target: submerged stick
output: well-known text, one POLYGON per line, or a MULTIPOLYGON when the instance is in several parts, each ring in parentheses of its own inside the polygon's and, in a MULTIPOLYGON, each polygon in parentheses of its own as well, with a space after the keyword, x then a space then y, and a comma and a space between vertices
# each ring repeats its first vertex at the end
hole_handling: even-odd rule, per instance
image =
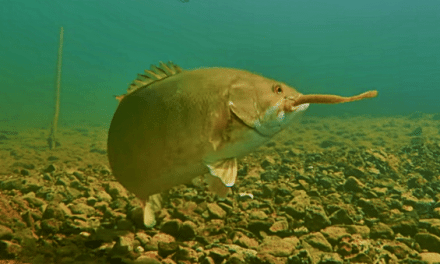
POLYGON ((54 116, 51 129, 51 132, 48 139, 49 148, 54 149, 56 145, 56 134, 59 115, 60 98, 60 94, 61 72, 62 59, 63 37, 63 31, 64 33, 63 27, 61 27, 60 32, 60 39, 57 58, 57 73, 55 91, 55 99, 54 116))
POLYGON ((333 104, 349 102, 366 99, 367 98, 371 98, 376 97, 378 93, 376 90, 372 90, 355 96, 349 97, 345 97, 334 95, 324 95, 316 94, 302 95, 295 101, 294 106, 295 106, 306 103, 325 104, 333 104))

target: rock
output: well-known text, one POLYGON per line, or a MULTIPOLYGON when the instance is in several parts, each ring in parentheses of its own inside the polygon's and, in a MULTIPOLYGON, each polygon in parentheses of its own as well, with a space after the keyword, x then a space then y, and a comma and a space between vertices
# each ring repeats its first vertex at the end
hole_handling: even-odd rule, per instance
POLYGON ((309 206, 306 208, 305 221, 305 226, 311 231, 318 231, 330 225, 331 225, 331 223, 324 210, 322 206, 314 205, 313 206, 309 206))
POLYGON ((78 203, 74 204, 71 204, 68 206, 72 213, 75 214, 83 214, 89 216, 93 216, 95 213, 95 208, 87 205, 83 203, 78 203))
POLYGON ((169 255, 175 253, 179 248, 178 243, 174 242, 167 243, 165 242, 159 242, 158 245, 158 253, 161 257, 165 258, 169 255))
POLYGON ((391 221, 389 225, 393 230, 395 234, 399 233, 404 236, 413 236, 417 233, 418 229, 417 223, 416 220, 412 219, 398 219, 400 220, 391 221))
POLYGON ((141 256, 132 262, 134 264, 161 264, 161 263, 165 264, 167 262, 162 262, 154 258, 151 258, 147 256, 141 256))
POLYGON ((9 179, 0 181, 0 188, 3 190, 13 190, 13 189, 17 190, 21 189, 23 184, 23 180, 18 178, 12 178, 14 179, 9 179))
POLYGON ((425 249, 431 252, 433 252, 440 253, 440 237, 432 234, 426 233, 417 233, 414 238, 418 244, 419 244, 422 249, 425 249))
POLYGON ((404 259, 408 257, 408 256, 415 255, 417 252, 406 245, 404 243, 392 241, 388 241, 384 243, 383 248, 388 251, 392 253, 398 258, 400 259, 404 259))
POLYGON ((51 219, 45 219, 41 221, 41 228, 44 232, 52 234, 58 233, 62 224, 63 223, 53 218, 49 218, 51 219))
POLYGON ((69 180, 67 178, 63 177, 58 177, 55 183, 55 185, 61 185, 66 187, 69 186, 69 180))
POLYGON ((22 247, 18 244, 14 243, 10 241, 0 240, 0 259, 16 259, 19 255, 22 250, 22 247))
POLYGON ((226 263, 227 264, 246 264, 246 263, 245 259, 243 255, 238 253, 235 253, 231 255, 228 259, 226 263))
MULTIPOLYGON (((44 219, 48 219, 52 218, 63 221, 65 218, 66 211, 62 210, 59 204, 49 204, 44 211, 42 217, 44 219)), ((70 211, 71 210, 67 208, 67 210, 68 210, 70 211)))
POLYGON ((272 168, 275 164, 275 162, 273 158, 269 157, 268 157, 262 161, 260 165, 261 165, 262 168, 266 170, 272 168))
POLYGON ((282 207, 282 210, 286 212, 289 215, 296 219, 300 219, 304 217, 306 210, 305 212, 306 205, 302 203, 292 203, 282 207))
POLYGON ((293 264, 312 263, 317 263, 315 262, 314 262, 309 252, 305 249, 300 249, 302 250, 297 251, 292 255, 288 258, 288 262, 286 263, 293 264))
POLYGON ((198 261, 199 255, 194 249, 182 247, 179 247, 178 251, 175 253, 174 258, 175 259, 178 261, 188 261, 192 263, 197 263, 198 261))
POLYGON ((440 236, 440 219, 420 219, 419 222, 419 227, 427 230, 431 233, 435 235, 440 236))
POLYGON ((270 232, 279 236, 286 236, 291 234, 292 232, 292 231, 289 227, 289 225, 287 221, 285 220, 280 220, 282 221, 277 221, 274 223, 272 225, 269 229, 270 232))
POLYGON ((366 215, 370 217, 377 217, 383 212, 389 211, 388 207, 385 202, 380 199, 376 198, 370 199, 360 198, 357 203, 357 205, 361 207, 366 215))
POLYGON ((102 191, 96 192, 96 195, 95 195, 98 200, 99 201, 103 201, 109 203, 113 200, 112 199, 111 195, 106 192, 102 191))
POLYGON ((208 250, 208 254, 216 263, 220 263, 230 256, 228 255, 230 255, 227 249, 218 247, 213 247, 212 249, 208 250))
POLYGON ((325 252, 332 252, 332 246, 327 240, 322 233, 318 232, 315 232, 308 235, 306 235, 300 238, 301 240, 306 242, 315 248, 325 252))
POLYGON ((186 221, 184 222, 183 222, 181 227, 180 230, 180 235, 177 237, 183 240, 192 240, 197 234, 197 226, 194 222, 190 221, 186 221))
MULTIPOLYGON (((418 255, 420 256, 422 261, 425 261, 429 264, 435 264, 440 262, 440 255, 439 253, 423 252, 418 255)), ((439 115, 440 117, 440 114, 439 115)))
POLYGON ((280 176, 275 170, 271 170, 263 172, 260 175, 261 180, 264 181, 270 182, 274 182, 278 180, 280 176))
POLYGON ((267 236, 263 241, 258 250, 259 254, 268 254, 272 255, 276 257, 287 257, 291 255, 296 247, 299 243, 299 241, 297 238, 289 239, 282 239, 276 236, 267 236))
POLYGON ((208 211, 211 217, 212 218, 217 219, 221 219, 225 218, 227 214, 225 210, 223 210, 220 206, 215 203, 208 203, 207 206, 208 211))
POLYGON ((56 166, 53 164, 51 164, 47 167, 45 168, 43 172, 49 173, 54 172, 57 170, 56 166))
POLYGON ((28 193, 21 198, 26 201, 31 205, 35 207, 39 207, 45 205, 45 201, 42 200, 38 198, 36 198, 36 196, 34 192, 30 192, 28 193))
POLYGON ((10 240, 12 238, 13 230, 5 226, 1 225, 0 226, 0 240, 10 240))
POLYGON ((119 230, 124 230, 133 231, 134 229, 133 222, 128 219, 124 218, 119 218, 116 222, 116 228, 119 230))
POLYGON ((182 221, 178 219, 172 219, 174 220, 165 221, 160 229, 160 231, 166 234, 168 234, 174 237, 178 237, 180 234, 180 230, 182 225, 182 221))
POLYGON ((378 223, 370 227, 370 237, 373 239, 393 239, 394 237, 394 233, 392 229, 387 225, 381 222, 378 223))
POLYGON ((46 180, 52 182, 50 181, 54 181, 53 180, 52 176, 48 173, 43 173, 43 180, 46 180))
POLYGON ((168 243, 175 242, 175 238, 170 235, 161 233, 157 233, 159 234, 154 235, 148 243, 144 245, 145 250, 148 251, 158 250, 158 244, 161 242, 168 243))
POLYGON ((148 235, 142 232, 137 232, 135 235, 135 239, 137 239, 143 247, 151 241, 151 237, 148 235))
POLYGON ((235 232, 233 236, 232 237, 232 242, 235 244, 245 248, 253 249, 257 249, 259 242, 252 238, 250 238, 241 232, 235 232))
POLYGON ((356 178, 352 176, 351 176, 349 177, 348 177, 344 185, 344 187, 346 191, 359 192, 363 192, 365 186, 361 181, 356 178))
POLYGON ((117 182, 107 182, 109 183, 102 185, 104 186, 107 193, 114 199, 118 198, 119 197, 127 198, 128 197, 126 189, 119 183, 117 182))
POLYGON ((319 264, 343 264, 344 262, 344 261, 338 254, 334 253, 329 253, 321 255, 321 259, 319 262, 319 264))
POLYGON ((345 224, 349 225, 353 224, 353 220, 351 218, 348 214, 347 210, 346 210, 342 208, 332 213, 329 218, 333 226, 334 225, 341 224, 345 224))
POLYGON ((84 173, 83 173, 79 171, 75 171, 74 173, 73 171, 73 174, 79 181, 84 182, 85 180, 85 178, 84 173))
POLYGON ((137 246, 134 242, 134 235, 133 233, 129 233, 127 234, 119 237, 113 247, 110 254, 115 255, 119 254, 123 255, 132 252, 135 246, 137 246))

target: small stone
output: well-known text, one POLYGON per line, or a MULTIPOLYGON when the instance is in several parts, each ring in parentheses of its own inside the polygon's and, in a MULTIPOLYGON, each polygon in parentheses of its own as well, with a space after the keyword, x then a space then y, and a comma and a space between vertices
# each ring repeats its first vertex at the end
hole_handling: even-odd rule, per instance
POLYGON ((13 179, 4 180, 0 181, 0 188, 4 190, 11 190, 15 189, 18 190, 22 188, 23 182, 21 179, 17 178, 13 178, 13 179))
MULTIPOLYGON (((163 262, 162 262, 154 258, 153 258, 146 256, 141 256, 136 259, 136 260, 131 263, 136 264, 159 264, 163 263, 164 264, 168 262, 163 262)), ((165 261, 167 259, 163 260, 165 261)), ((172 263, 174 263, 173 261, 172 263)))
POLYGON ((166 221, 162 226, 160 230, 162 232, 171 235, 175 237, 179 235, 181 226, 182 225, 182 221, 178 219, 174 219, 172 220, 166 221))
POLYGON ((268 219, 268 218, 267 214, 262 211, 253 211, 249 214, 249 218, 251 219, 260 220, 264 220, 268 219))
POLYGON ((285 236, 283 235, 288 235, 292 232, 287 221, 285 220, 281 220, 283 221, 276 221, 269 229, 269 231, 275 234, 285 236))
POLYGON ((345 190, 350 191, 357 192, 361 192, 363 191, 365 187, 363 183, 356 178, 352 176, 348 177, 344 185, 345 190))
POLYGON ((73 171, 73 174, 78 180, 82 182, 85 181, 84 173, 83 173, 79 171, 75 171, 74 173, 73 171))
POLYGON ((133 250, 137 253, 143 253, 145 251, 143 247, 142 246, 138 246, 133 250))
POLYGON ((392 229, 387 225, 381 222, 379 222, 379 223, 372 226, 371 225, 370 232, 370 237, 373 239, 380 239, 378 238, 387 239, 393 239, 394 237, 394 233, 392 229))
POLYGON ((235 244, 245 248, 257 249, 257 248, 259 244, 256 240, 245 235, 241 232, 237 232, 233 235, 232 240, 232 242, 235 244))
POLYGON ((269 171, 262 172, 260 175, 261 180, 264 181, 270 182, 274 182, 278 180, 280 176, 277 172, 273 170, 269 170, 269 171))
POLYGON ((48 181, 52 181, 53 180, 49 173, 43 173, 43 179, 48 181))
POLYGON ((211 217, 215 219, 221 219, 225 218, 227 214, 220 206, 215 203, 208 203, 207 206, 208 211, 211 217))
POLYGON ((95 208, 82 203, 78 203, 76 204, 71 204, 68 206, 72 213, 75 214, 84 214, 88 216, 93 216, 95 213, 95 208))
POLYGON ((35 197, 35 193, 34 192, 30 192, 28 193, 21 198, 26 201, 31 205, 36 206, 34 207, 39 207, 45 204, 45 202, 44 201, 40 199, 35 197))
POLYGON ((62 224, 61 222, 53 218, 49 218, 51 219, 45 219, 41 221, 41 229, 47 233, 49 233, 53 234, 58 233, 62 224))
POLYGON ((417 233, 414 238, 416 238, 415 239, 422 249, 425 249, 431 252, 433 252, 440 253, 440 237, 429 233, 417 233))
POLYGON ((341 224, 345 224, 349 225, 353 224, 353 221, 348 214, 347 210, 343 209, 338 209, 340 210, 335 211, 329 218, 333 226, 334 225, 341 224))
POLYGON ((181 227, 180 230, 180 234, 178 237, 178 238, 182 238, 184 240, 192 240, 197 234, 197 226, 194 222, 190 221, 187 221, 183 222, 181 227))
POLYGON ((268 254, 272 255, 276 257, 286 257, 290 256, 294 252, 295 248, 294 244, 288 241, 286 241, 276 236, 267 236, 263 241, 258 250, 259 254, 268 254))
POLYGON ((55 181, 55 185, 58 185, 67 186, 65 187, 69 186, 68 180, 63 177, 58 177, 56 183, 55 181))
POLYGON ((0 240, 4 239, 6 240, 10 240, 12 237, 13 232, 12 229, 9 228, 5 226, 1 225, 0 226, 0 240))
POLYGON ((230 255, 228 251, 229 250, 227 250, 223 248, 217 247, 213 247, 213 248, 209 250, 209 255, 217 264, 217 262, 220 263, 230 255))
POLYGON ((134 247, 133 248, 134 240, 134 234, 132 233, 128 233, 128 234, 124 236, 120 236, 117 240, 117 241, 111 250, 114 255, 118 254, 122 254, 121 255, 129 253, 133 251, 134 247))
POLYGON ((88 197, 87 200, 87 205, 92 206, 94 206, 98 200, 95 197, 91 196, 92 197, 88 197))
POLYGON ((92 235, 88 232, 83 232, 85 231, 81 232, 80 233, 79 235, 85 238, 87 238, 91 236, 92 235))
POLYGON ((300 238, 304 241, 306 242, 315 248, 325 252, 332 252, 332 246, 327 240, 322 233, 318 232, 315 232, 300 238))
POLYGON ((125 189, 122 185, 117 182, 110 182, 106 184, 104 184, 104 185, 106 192, 114 199, 118 198, 119 197, 127 198, 128 197, 127 193, 125 189))
POLYGON ((306 208, 305 222, 305 226, 311 231, 317 231, 330 225, 331 225, 331 221, 330 220, 327 216, 322 206, 310 206, 306 208))
POLYGON ((165 258, 169 255, 175 252, 179 249, 178 243, 174 242, 167 243, 163 242, 159 242, 158 245, 158 253, 161 257, 165 258))
POLYGON ((54 161, 59 160, 59 157, 55 156, 50 156, 46 159, 49 161, 54 161))
POLYGON ((7 259, 16 259, 20 253, 22 249, 22 247, 18 244, 14 243, 10 241, 0 240, 0 257, 3 256, 7 259))
POLYGON ((53 172, 57 170, 56 166, 53 164, 51 164, 43 171, 49 173, 53 172))
POLYGON ((151 241, 151 237, 150 236, 146 234, 141 232, 137 232, 135 236, 135 240, 136 238, 141 244, 143 246, 147 244, 151 241))

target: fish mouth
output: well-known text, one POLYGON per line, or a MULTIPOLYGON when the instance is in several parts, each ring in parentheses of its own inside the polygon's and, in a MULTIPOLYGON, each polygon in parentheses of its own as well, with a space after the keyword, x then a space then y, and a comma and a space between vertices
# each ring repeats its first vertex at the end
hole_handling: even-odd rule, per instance
POLYGON ((302 104, 295 106, 292 105, 289 110, 289 112, 305 111, 309 106, 309 103, 305 103, 303 104, 302 104))

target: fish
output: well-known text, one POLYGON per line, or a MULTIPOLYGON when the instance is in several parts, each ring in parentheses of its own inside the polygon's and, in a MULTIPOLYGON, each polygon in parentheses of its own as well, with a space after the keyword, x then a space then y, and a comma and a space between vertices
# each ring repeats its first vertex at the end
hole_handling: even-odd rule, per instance
POLYGON ((349 102, 376 97, 378 92, 374 90, 350 97, 316 94, 303 94, 286 84, 245 70, 215 67, 184 70, 172 62, 164 63, 160 61, 159 66, 153 65, 138 76, 129 86, 126 94, 117 97, 119 103, 112 119, 108 133, 107 148, 109 163, 114 176, 125 188, 137 196, 145 205, 143 219, 145 227, 153 227, 156 223, 154 212, 160 208, 160 199, 158 195, 178 185, 190 183, 195 177, 205 175, 210 190, 222 197, 226 197, 237 179, 237 161, 267 142, 286 127, 294 125, 296 117, 308 108, 310 104, 332 104, 349 102))

